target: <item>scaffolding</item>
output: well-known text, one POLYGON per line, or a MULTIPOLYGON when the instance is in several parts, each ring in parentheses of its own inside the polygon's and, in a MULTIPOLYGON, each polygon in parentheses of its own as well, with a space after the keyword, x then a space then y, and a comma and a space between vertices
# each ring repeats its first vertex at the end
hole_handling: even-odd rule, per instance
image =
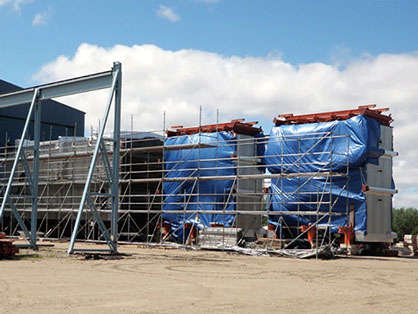
MULTIPOLYGON (((277 249, 282 250, 306 247, 317 249, 332 243, 331 229, 333 217, 344 217, 348 221, 350 213, 348 201, 342 208, 338 198, 346 195, 349 182, 348 147, 348 135, 328 133, 314 133, 288 137, 253 136, 241 131, 224 129, 225 124, 216 123, 210 127, 202 125, 196 128, 177 128, 173 131, 145 132, 122 132, 119 156, 119 204, 117 222, 117 240, 121 243, 167 244, 175 242, 181 245, 196 245, 209 248, 226 249, 257 243, 267 250, 277 249), (280 146, 295 141, 305 148, 299 150, 292 156, 281 154, 266 156, 257 154, 257 146, 275 143, 280 146), (347 151, 338 153, 342 160, 346 159, 338 171, 332 171, 336 153, 331 145, 326 151, 315 149, 324 139, 347 141, 347 151), (313 172, 303 171, 309 158, 318 154, 326 155, 328 160, 313 172), (291 157, 295 160, 291 165, 279 161, 280 173, 270 173, 265 170, 266 158, 282 160, 291 157), (227 191, 206 193, 201 186, 209 183, 215 185, 220 181, 229 182, 231 188, 227 191), (168 145, 168 140, 174 136, 188 136, 193 133, 198 140, 192 143, 168 145), (309 217, 310 224, 287 225, 287 216, 309 217), (282 185, 289 179, 300 180, 298 188, 290 192, 284 190, 282 185), (336 178, 345 180, 339 196, 332 192, 332 181, 336 178), (164 217, 173 214, 183 217, 175 227, 168 225, 164 217), (218 156, 218 152, 225 146, 235 147, 235 153, 225 157, 218 156), (203 224, 199 217, 204 215, 213 215, 217 217, 216 221, 203 224), (182 152, 182 158, 174 161, 165 159, 171 152, 182 152), (174 194, 165 192, 169 183, 175 183, 179 188, 174 194), (229 132, 233 135, 230 139, 220 141, 218 135, 222 132, 229 132), (320 190, 311 182, 322 179, 326 187, 320 190), (310 149, 303 146, 303 141, 315 141, 310 149), (183 230, 181 237, 174 238, 176 228, 183 230), (296 172, 285 171, 290 165, 301 170, 296 172), (234 170, 232 175, 219 174, 226 170, 234 170), (280 210, 290 204, 294 210, 280 210), (206 135, 212 138, 210 142, 202 140, 206 135), (194 166, 190 168, 183 166, 186 161, 194 166), (208 157, 206 153, 210 148, 214 153, 208 157), (188 183, 191 189, 182 189, 188 183), (231 223, 224 223, 233 216, 231 223), (212 209, 205 209, 209 204, 212 209)), ((41 142, 39 158, 38 236, 51 239, 68 239, 73 232, 85 182, 88 175, 86 170, 94 153, 98 138, 63 137, 57 140, 41 142)), ((90 189, 93 204, 107 229, 111 227, 111 188, 107 179, 106 159, 99 157, 105 155, 112 163, 114 151, 104 137, 105 147, 99 154, 90 189)), ((25 197, 28 185, 24 178, 26 172, 22 164, 18 166, 12 188, 17 210, 27 225, 31 211, 31 202, 25 197)), ((77 239, 88 241, 105 241, 104 233, 93 216, 83 213, 77 239)), ((0 196, 4 192, 16 152, 16 145, 0 149, 0 196)), ((18 235, 19 225, 7 209, 0 229, 11 235, 18 235)), ((243 120, 234 120, 227 124, 254 129, 254 123, 246 124, 243 120)), ((27 154, 26 159, 30 160, 34 156, 27 154)))

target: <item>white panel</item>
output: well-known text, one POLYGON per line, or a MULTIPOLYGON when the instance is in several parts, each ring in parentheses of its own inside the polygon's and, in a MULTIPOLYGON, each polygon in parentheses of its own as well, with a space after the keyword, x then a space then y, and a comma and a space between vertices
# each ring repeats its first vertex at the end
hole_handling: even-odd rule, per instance
POLYGON ((380 148, 391 151, 393 150, 393 135, 392 137, 393 128, 388 126, 383 126, 381 125, 380 129, 381 133, 380 140, 379 148, 380 148))
POLYGON ((378 187, 390 189, 392 185, 392 158, 379 158, 379 164, 377 165, 371 164, 367 164, 367 185, 374 187, 378 187))
MULTIPOLYGON (((392 198, 391 194, 380 194, 366 193, 367 217, 367 230, 366 234, 356 234, 356 240, 366 242, 391 242, 393 238, 392 228, 391 224, 392 198)), ((371 164, 367 164, 366 168, 367 174, 367 185, 371 187, 390 189, 392 188, 392 157, 380 157, 378 165, 371 164)), ((384 126, 380 126, 381 134, 379 148, 389 151, 393 151, 392 127, 384 126)))
POLYGON ((367 209, 367 233, 364 238, 365 243, 368 241, 373 242, 377 241, 378 242, 391 237, 392 232, 391 225, 391 221, 392 199, 390 195, 375 195, 370 193, 366 195, 367 209))

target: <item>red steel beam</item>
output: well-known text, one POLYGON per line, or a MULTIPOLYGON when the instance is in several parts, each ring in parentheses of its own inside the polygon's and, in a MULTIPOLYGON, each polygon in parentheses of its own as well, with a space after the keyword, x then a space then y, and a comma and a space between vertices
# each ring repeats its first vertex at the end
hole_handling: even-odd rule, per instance
POLYGON ((345 110, 302 115, 284 114, 279 115, 278 118, 274 118, 273 122, 278 126, 281 125, 296 124, 300 124, 320 122, 325 122, 339 120, 345 120, 358 115, 363 115, 377 120, 383 125, 389 126, 393 120, 391 115, 383 115, 382 112, 388 111, 390 108, 384 108, 372 109, 376 107, 375 104, 371 105, 360 106, 356 109, 345 110))
POLYGON ((213 124, 203 125, 199 127, 192 127, 186 128, 179 126, 171 127, 175 130, 169 130, 166 132, 168 137, 183 135, 188 135, 200 133, 210 133, 218 131, 230 131, 234 132, 238 134, 252 135, 263 132, 261 127, 253 127, 258 123, 257 121, 249 122, 244 122, 244 119, 234 119, 229 122, 225 123, 213 124))

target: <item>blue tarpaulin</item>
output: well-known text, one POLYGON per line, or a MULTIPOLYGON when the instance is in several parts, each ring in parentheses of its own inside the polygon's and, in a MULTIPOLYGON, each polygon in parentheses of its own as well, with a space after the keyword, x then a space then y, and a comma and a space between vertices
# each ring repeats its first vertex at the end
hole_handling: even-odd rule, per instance
MULTIPOLYGON (((190 144, 204 144, 211 147, 188 149, 168 150, 164 152, 165 164, 165 177, 172 178, 219 176, 236 175, 235 162, 230 158, 236 151, 236 137, 230 132, 224 131, 216 133, 205 133, 170 137, 166 139, 165 146, 190 144)), ((228 197, 233 187, 233 180, 188 180, 169 182, 163 182, 164 195, 166 195, 163 207, 164 210, 205 210, 230 211, 235 210, 234 200, 228 197)), ((229 226, 234 222, 234 215, 199 214, 197 219, 197 214, 175 214, 163 213, 163 221, 170 224, 174 238, 180 242, 188 236, 183 234, 183 223, 191 223, 198 227, 207 226, 213 223, 229 226)))
MULTIPOLYGON (((365 183, 366 175, 365 166, 367 162, 375 163, 383 151, 378 148, 380 136, 380 126, 378 121, 359 115, 346 120, 329 122, 292 125, 283 125, 272 128, 265 155, 265 160, 268 170, 272 173, 310 173, 331 171, 345 173, 349 167, 349 177, 341 176, 326 177, 321 175, 306 177, 272 179, 270 190, 270 198, 267 203, 269 210, 274 211, 315 211, 328 212, 332 203, 332 213, 345 213, 350 206, 354 206, 355 214, 355 231, 366 231, 367 224, 366 205, 366 200, 361 188, 365 183)), ((289 226, 302 225, 307 225, 316 221, 316 216, 283 215, 283 219, 289 226)), ((348 225, 347 216, 333 216, 331 224, 332 230, 336 232, 337 226, 348 225)), ((271 215, 268 222, 277 226, 280 215, 271 215)), ((320 222, 320 224, 328 224, 328 217, 320 222)))
MULTIPOLYGON (((352 168, 349 173, 348 186, 346 177, 333 177, 331 181, 325 177, 295 178, 272 179, 270 190, 270 198, 267 203, 270 211, 312 211, 329 212, 331 202, 333 204, 332 209, 332 213, 346 213, 347 205, 354 205, 355 215, 355 231, 362 231, 366 230, 366 200, 361 188, 364 183, 365 177, 365 171, 361 168, 352 168), (321 204, 318 209, 318 204, 321 204)), ((288 226, 307 225, 317 220, 317 216, 284 215, 282 216, 288 226)), ((337 231, 337 226, 342 226, 347 225, 348 221, 346 216, 333 216, 331 223, 333 232, 337 231)), ((279 219, 279 215, 271 215, 269 218, 269 224, 277 225, 279 219)), ((328 224, 328 216, 319 222, 319 226, 328 224)))
POLYGON ((268 169, 271 173, 279 173, 283 172, 288 173, 325 171, 345 171, 348 162, 349 167, 359 167, 368 162, 376 163, 379 156, 383 152, 379 150, 380 128, 379 121, 360 115, 346 120, 317 123, 290 125, 283 125, 273 128, 271 132, 265 155, 268 169))

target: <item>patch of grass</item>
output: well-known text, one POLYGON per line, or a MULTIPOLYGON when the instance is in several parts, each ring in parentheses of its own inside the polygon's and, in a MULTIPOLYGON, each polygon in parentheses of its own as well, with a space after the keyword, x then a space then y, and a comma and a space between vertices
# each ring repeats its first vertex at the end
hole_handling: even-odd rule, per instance
POLYGON ((18 254, 13 257, 13 259, 18 260, 39 260, 44 259, 44 256, 36 253, 32 253, 34 254, 18 254))

